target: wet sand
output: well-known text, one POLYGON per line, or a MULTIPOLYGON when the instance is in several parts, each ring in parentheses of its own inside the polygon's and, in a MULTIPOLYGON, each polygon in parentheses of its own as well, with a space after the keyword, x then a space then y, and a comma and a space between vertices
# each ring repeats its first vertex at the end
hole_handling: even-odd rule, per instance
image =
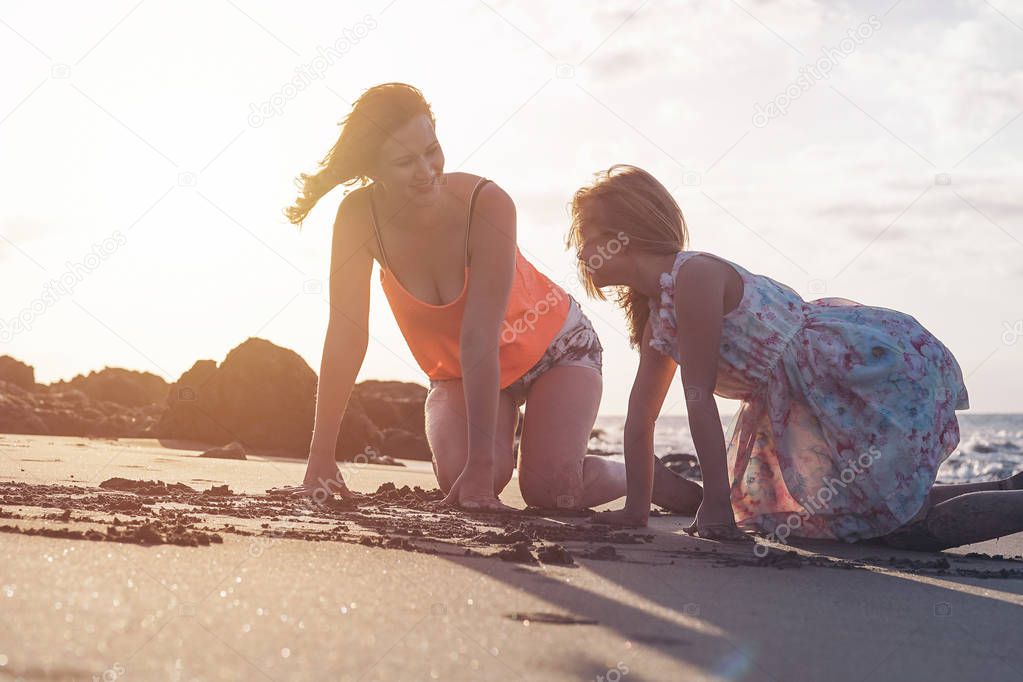
MULTIPOLYGON (((203 444, 0 435, 0 537, 4 559, 0 582, 0 679, 236 679, 240 676, 275 679, 834 679, 1015 679, 1023 661, 1016 647, 1023 602, 1023 535, 935 555, 832 543, 808 543, 755 555, 750 548, 682 536, 688 517, 658 515, 647 529, 618 530, 588 523, 584 517, 539 510, 504 516, 437 510, 435 482, 427 463, 405 461, 406 467, 348 465, 351 488, 367 494, 359 501, 320 505, 268 496, 266 489, 300 480, 303 462, 253 457, 245 461, 198 458, 203 444)), ((513 481, 502 498, 523 508, 513 481)))

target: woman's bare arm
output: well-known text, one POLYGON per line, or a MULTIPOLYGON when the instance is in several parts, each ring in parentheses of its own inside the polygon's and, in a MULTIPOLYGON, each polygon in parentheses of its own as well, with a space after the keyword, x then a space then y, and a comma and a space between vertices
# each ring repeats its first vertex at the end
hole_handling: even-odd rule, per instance
POLYGON ((516 248, 516 210, 511 198, 497 185, 489 184, 478 193, 470 240, 471 263, 466 304, 460 333, 460 360, 468 426, 468 457, 464 470, 452 490, 452 497, 464 501, 493 500, 493 468, 500 384, 499 341, 515 270, 516 248))
POLYGON ((347 196, 339 208, 333 231, 329 281, 329 320, 323 348, 317 389, 315 418, 305 484, 316 482, 308 480, 323 474, 332 475, 336 470, 334 455, 341 423, 368 345, 368 327, 372 257, 366 246, 366 226, 358 201, 362 198, 355 193, 347 196))

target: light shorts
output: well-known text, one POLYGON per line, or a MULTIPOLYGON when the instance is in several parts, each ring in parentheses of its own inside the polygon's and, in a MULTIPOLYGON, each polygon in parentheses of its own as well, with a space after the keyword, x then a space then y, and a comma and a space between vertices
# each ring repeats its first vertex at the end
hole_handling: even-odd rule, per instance
MULTIPOLYGON (((556 335, 539 361, 517 380, 501 391, 512 397, 517 407, 525 403, 527 393, 534 382, 549 369, 558 366, 577 366, 590 367, 602 375, 602 345, 590 321, 582 311, 580 306, 574 297, 568 294, 570 301, 569 310, 562 327, 556 335)), ((443 382, 430 380, 430 389, 443 382)))

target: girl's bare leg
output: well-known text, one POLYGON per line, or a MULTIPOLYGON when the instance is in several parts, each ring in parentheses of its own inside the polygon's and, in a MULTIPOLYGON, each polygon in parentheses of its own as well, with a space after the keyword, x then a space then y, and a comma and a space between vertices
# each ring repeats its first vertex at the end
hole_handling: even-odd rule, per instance
MULTIPOLYGON (((460 380, 441 381, 428 392, 425 407, 425 427, 427 439, 434 456, 432 465, 440 487, 446 494, 462 471, 468 456, 467 422, 462 384, 460 380)), ((517 410, 513 399, 502 392, 499 399, 494 469, 494 494, 499 494, 511 479, 515 458, 513 447, 517 416, 517 410)))
POLYGON ((934 484, 923 506, 910 522, 918 521, 926 517, 932 508, 936 505, 959 496, 974 492, 1007 491, 1023 489, 1023 471, 1012 476, 1001 480, 961 484, 934 484))
POLYGON ((925 518, 905 535, 894 534, 888 544, 907 549, 934 551, 986 541, 1023 531, 1023 490, 989 490, 977 492, 971 492, 948 499, 933 506, 925 518))
POLYGON ((976 492, 993 491, 1002 490, 1002 481, 989 481, 985 482, 958 484, 937 484, 932 487, 929 497, 929 504, 935 505, 955 497, 969 493, 976 492))

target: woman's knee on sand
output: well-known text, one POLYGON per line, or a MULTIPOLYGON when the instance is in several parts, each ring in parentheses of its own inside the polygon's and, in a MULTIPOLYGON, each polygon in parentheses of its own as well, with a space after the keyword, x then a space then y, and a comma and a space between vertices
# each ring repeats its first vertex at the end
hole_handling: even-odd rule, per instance
MULTIPOLYGON (((432 465, 439 486, 446 494, 464 468, 468 453, 467 419, 465 415, 464 394, 459 379, 433 383, 426 397, 425 410, 426 436, 433 455, 432 465)), ((494 457, 494 483, 496 492, 502 490, 511 479, 514 465, 513 439, 517 414, 514 406, 509 399, 502 396, 499 408, 494 457)))

